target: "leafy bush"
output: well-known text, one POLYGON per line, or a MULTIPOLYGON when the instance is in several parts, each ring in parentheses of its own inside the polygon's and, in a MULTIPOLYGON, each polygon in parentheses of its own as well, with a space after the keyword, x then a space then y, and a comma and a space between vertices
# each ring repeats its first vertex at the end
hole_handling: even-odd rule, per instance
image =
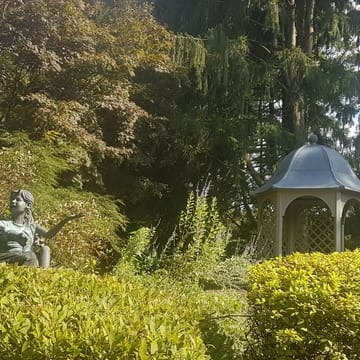
POLYGON ((207 349, 206 352, 213 360, 237 360, 242 359, 243 352, 245 348, 247 328, 246 315, 244 316, 246 309, 246 298, 244 293, 236 290, 208 290, 204 291, 197 283, 189 282, 180 282, 176 279, 172 277, 168 277, 166 272, 157 272, 150 276, 141 276, 141 281, 149 286, 155 287, 172 294, 175 298, 179 293, 186 297, 189 305, 193 307, 194 311, 194 317, 197 312, 202 313, 198 325, 201 332, 201 336, 207 349))
POLYGON ((2 87, 0 93, 0 116, 3 128, 10 130, 26 130, 39 138, 54 133, 72 143, 81 144, 91 153, 95 152, 101 156, 109 152, 121 159, 128 157, 133 150, 133 128, 137 119, 148 114, 130 99, 130 90, 134 82, 133 77, 136 68, 143 67, 168 69, 170 65, 169 51, 172 45, 170 33, 157 23, 150 13, 149 7, 136 5, 132 0, 112 3, 101 1, 84 5, 81 1, 34 0, 8 4, 2 9, 0 48, 0 64, 2 76, 2 87), (116 125, 109 128, 109 122, 116 125), (21 72, 22 76, 15 76, 21 72))
POLYGON ((358 337, 360 330, 360 251, 353 252, 334 253, 327 255, 318 253, 308 254, 294 254, 290 256, 266 261, 252 268, 250 274, 250 290, 248 296, 253 331, 251 345, 248 350, 248 359, 358 359, 360 355, 360 344, 358 337))
POLYGON ((196 325, 200 314, 186 297, 179 294, 175 297, 150 287, 145 287, 133 279, 129 281, 114 277, 99 277, 92 275, 86 275, 67 270, 41 270, 14 266, 0 265, 0 282, 2 310, 0 314, 0 359, 81 359, 206 359, 205 348, 196 325))
POLYGON ((194 287, 185 288, 165 282, 163 278, 137 278, 123 274, 119 277, 111 276, 88 275, 71 270, 40 269, 0 264, 0 301, 1 305, 0 320, 0 358, 4 360, 93 359, 177 359, 182 360, 209 359, 205 344, 214 351, 221 351, 222 344, 216 343, 216 328, 208 327, 200 331, 199 322, 208 314, 222 315, 239 311, 243 304, 232 294, 209 293, 194 287))

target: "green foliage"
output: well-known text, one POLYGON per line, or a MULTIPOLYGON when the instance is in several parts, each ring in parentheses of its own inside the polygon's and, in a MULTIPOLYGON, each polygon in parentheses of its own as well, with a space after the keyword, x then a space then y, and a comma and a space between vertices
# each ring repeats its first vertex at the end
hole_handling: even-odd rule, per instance
POLYGON ((3 215, 8 207, 9 194, 12 189, 20 188, 24 181, 30 181, 34 176, 34 169, 31 165, 33 162, 33 157, 31 151, 24 150, 24 146, 18 145, 28 141, 28 138, 26 134, 19 134, 13 137, 8 134, 1 134, 0 143, 1 141, 0 159, 1 157, 0 166, 0 184, 1 190, 0 194, 1 206, 1 212, 3 215))
POLYGON ((115 231, 123 229, 126 223, 125 217, 119 212, 118 204, 115 200, 105 196, 101 196, 84 191, 82 187, 86 181, 86 171, 87 155, 81 148, 68 145, 60 141, 55 142, 41 141, 31 141, 26 134, 2 133, 0 137, 2 148, 0 155, 2 171, 0 186, 1 213, 6 215, 8 206, 8 198, 12 189, 25 188, 31 191, 35 197, 35 204, 34 213, 37 222, 49 229, 66 216, 73 213, 83 212, 85 216, 79 220, 66 225, 57 236, 49 241, 52 252, 52 265, 70 267, 88 271, 99 270, 111 265, 114 257, 113 246, 119 241, 115 231))
POLYGON ((349 126, 353 126, 358 112, 359 94, 359 59, 358 38, 359 10, 354 1, 288 1, 268 0, 246 1, 216 1, 196 2, 189 0, 156 0, 155 5, 160 19, 177 31, 180 41, 175 44, 176 59, 188 68, 188 77, 192 84, 195 95, 181 82, 185 98, 185 105, 174 104, 175 119, 185 128, 190 117, 188 137, 177 136, 183 146, 187 162, 186 173, 192 183, 197 183, 204 173, 211 172, 221 215, 230 208, 235 214, 235 221, 245 215, 251 222, 252 208, 249 193, 253 187, 260 185, 278 162, 279 157, 306 142, 308 134, 312 131, 321 134, 331 134, 327 141, 335 147, 340 143, 341 147, 355 157, 348 132, 349 126), (276 130, 266 134, 257 129, 270 126, 276 130))
POLYGON ((212 359, 217 360, 237 360, 242 359, 247 343, 246 339, 247 327, 245 319, 240 312, 240 311, 244 310, 239 306, 236 313, 221 315, 212 314, 206 317, 200 324, 203 333, 203 337, 208 349, 208 352, 212 359))
POLYGON ((132 261, 134 257, 139 256, 148 248, 155 233, 154 229, 146 228, 141 228, 131 233, 126 247, 122 251, 122 261, 132 261))
POLYGON ((149 244, 154 240, 154 229, 142 228, 131 234, 127 246, 122 247, 114 231, 124 226, 125 221, 113 199, 89 193, 83 190, 87 180, 87 154, 81 148, 67 144, 57 137, 57 133, 50 133, 48 140, 36 141, 30 140, 26 134, 2 133, 0 138, 2 173, 0 195, 5 213, 9 192, 14 186, 27 188, 35 194, 35 219, 48 228, 69 213, 83 211, 87 215, 77 222, 68 224, 51 243, 53 264, 80 269, 84 271, 102 270, 114 259, 113 246, 124 256, 114 272, 118 277, 104 277, 88 276, 69 270, 43 270, 0 265, 0 288, 3 295, 0 302, 4 305, 0 315, 0 358, 5 359, 73 359, 77 358, 98 359, 207 359, 215 354, 229 354, 241 344, 243 328, 232 320, 216 320, 216 326, 212 325, 213 318, 206 315, 221 316, 237 313, 245 307, 237 294, 205 292, 188 282, 189 286, 174 280, 176 271, 196 269, 196 274, 182 274, 181 278, 198 278, 201 265, 210 266, 221 254, 225 245, 223 227, 219 222, 215 201, 201 200, 192 195, 187 211, 182 213, 180 222, 181 236, 196 243, 196 251, 188 246, 188 256, 181 263, 179 250, 178 257, 180 269, 170 268, 169 263, 174 257, 170 256, 161 265, 167 265, 166 271, 157 271, 154 276, 139 276, 135 279, 132 273, 140 273, 159 268, 159 259, 147 254, 149 244), (218 245, 201 245, 208 240, 219 241, 218 245), (209 262, 203 257, 209 254, 209 262))
POLYGON ((185 210, 180 213, 178 225, 169 241, 168 246, 174 246, 170 255, 166 253, 167 249, 164 250, 162 262, 165 268, 171 276, 179 279, 197 281, 207 274, 216 264, 220 262, 225 250, 229 235, 225 227, 221 221, 217 209, 217 203, 215 198, 209 199, 205 190, 203 193, 197 194, 193 192, 189 195, 185 210))
POLYGON ((220 262, 206 274, 202 280, 204 286, 208 288, 229 289, 234 289, 239 290, 247 288, 248 280, 248 273, 251 263, 252 263, 250 259, 246 258, 246 256, 233 256, 220 262))
MULTIPOLYGON (((294 129, 302 126, 306 130, 329 134, 344 147, 351 147, 351 141, 344 135, 357 114, 359 92, 358 69, 358 47, 359 11, 351 1, 303 1, 295 7, 277 0, 196 2, 188 0, 156 0, 154 5, 158 12, 170 13, 161 19, 179 32, 176 36, 159 24, 152 15, 152 8, 137 0, 106 1, 56 0, 21 1, 4 1, 0 5, 0 120, 2 128, 9 130, 24 130, 37 139, 46 139, 52 144, 66 142, 77 148, 70 158, 81 157, 80 173, 71 177, 72 186, 114 195, 126 202, 126 211, 131 222, 151 226, 161 218, 156 241, 164 246, 177 220, 176 216, 185 200, 190 185, 199 183, 208 172, 213 185, 211 192, 217 199, 219 212, 224 220, 236 225, 239 237, 248 239, 256 228, 250 191, 271 173, 280 156, 294 146, 294 129), (296 25, 296 44, 289 45, 290 26, 296 25), (293 122, 295 114, 299 115, 298 122, 293 122)), ((15 185, 21 173, 33 177, 20 165, 13 175, 15 185)), ((356 164, 356 152, 349 151, 356 164)), ((31 161, 24 154, 23 161, 31 161)))
POLYGON ((253 267, 250 272, 250 287, 248 296, 252 330, 252 343, 248 350, 248 358, 256 359, 357 359, 360 353, 360 349, 358 340, 360 313, 358 305, 360 301, 359 283, 360 251, 353 252, 334 253, 327 255, 318 253, 308 254, 294 254, 287 257, 270 260, 253 267))
POLYGON ((179 280, 189 280, 197 282, 214 268, 222 259, 229 236, 228 232, 220 219, 217 209, 216 198, 210 200, 205 192, 198 194, 191 192, 189 195, 185 210, 180 213, 178 223, 171 237, 168 241, 167 246, 161 250, 159 254, 155 251, 154 246, 156 235, 156 229, 143 227, 131 233, 127 241, 119 251, 122 256, 116 268, 121 270, 125 267, 138 273, 142 273, 146 272, 151 273, 161 269, 168 273, 168 275, 179 280))
POLYGON ((281 52, 278 52, 278 56, 281 62, 281 66, 286 77, 287 86, 291 86, 291 82, 299 82, 305 78, 316 65, 315 61, 308 56, 299 48, 294 48, 292 49, 287 49, 281 52))
POLYGON ((156 229, 143 227, 131 233, 126 242, 118 249, 121 258, 113 271, 117 273, 125 270, 139 274, 152 274, 156 273, 163 274, 175 280, 195 283, 207 287, 213 288, 240 289, 244 287, 247 281, 247 269, 249 264, 248 260, 240 256, 223 260, 229 237, 229 233, 220 220, 216 207, 216 198, 210 199, 205 191, 200 194, 190 192, 185 210, 180 213, 178 223, 165 248, 158 252, 155 250, 156 238, 156 229))
POLYGON ((246 344, 246 334, 248 331, 245 312, 246 310, 246 298, 245 293, 232 290, 222 291, 203 291, 196 283, 190 282, 180 282, 167 275, 166 272, 157 272, 151 276, 141 277, 141 281, 149 286, 157 288, 172 294, 175 298, 179 293, 185 296, 190 305, 202 314, 198 324, 203 341, 207 348, 206 353, 214 360, 230 360, 242 359, 242 355, 246 344))
POLYGON ((139 273, 139 274, 153 271, 156 267, 158 263, 157 255, 154 250, 152 252, 151 247, 156 232, 154 228, 142 227, 135 231, 131 232, 127 240, 126 244, 122 244, 122 246, 118 248, 121 258, 112 271, 113 274, 117 274, 126 271, 132 273, 139 273))
MULTIPOLYGON (((193 293, 167 292, 156 287, 144 286, 134 278, 118 277, 98 277, 67 270, 42 270, 1 264, 0 269, 0 282, 2 310, 0 316, 0 357, 5 360, 58 359, 77 359, 81 358, 92 359, 153 359, 204 360, 209 358, 205 353, 206 349, 200 335, 198 324, 204 310, 211 307, 193 293)), ((212 301, 213 307, 217 301, 212 301)))
POLYGON ((204 72, 206 65, 206 57, 207 53, 203 39, 197 38, 190 36, 177 35, 174 39, 173 52, 173 61, 178 65, 194 70, 196 87, 199 90, 206 92, 207 88, 206 79, 204 83, 204 72))

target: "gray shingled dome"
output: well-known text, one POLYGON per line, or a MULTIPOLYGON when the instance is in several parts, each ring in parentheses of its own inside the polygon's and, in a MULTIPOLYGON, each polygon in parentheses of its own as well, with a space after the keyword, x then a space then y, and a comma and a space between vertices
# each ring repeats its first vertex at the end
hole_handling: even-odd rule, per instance
POLYGON ((253 192, 253 195, 259 195, 265 192, 278 189, 341 189, 360 193, 360 181, 351 168, 348 162, 337 152, 326 146, 317 144, 317 137, 314 135, 309 138, 310 143, 299 148, 288 154, 280 163, 272 178, 259 188, 253 192))

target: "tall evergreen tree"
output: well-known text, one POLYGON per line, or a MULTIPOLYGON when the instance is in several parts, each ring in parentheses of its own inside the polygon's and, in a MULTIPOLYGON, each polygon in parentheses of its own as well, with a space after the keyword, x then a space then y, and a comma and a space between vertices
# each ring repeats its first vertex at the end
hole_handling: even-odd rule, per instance
MULTIPOLYGON (((250 189, 262 183, 265 177, 272 172, 280 157, 290 150, 303 144, 310 132, 317 132, 322 141, 332 145, 349 146, 351 142, 347 138, 347 129, 354 124, 358 108, 360 91, 359 72, 359 1, 289 0, 217 1, 155 0, 155 7, 158 18, 179 34, 175 44, 174 58, 177 63, 188 68, 189 78, 197 95, 192 97, 192 109, 189 127, 199 124, 206 139, 201 155, 194 153, 189 166, 200 168, 198 174, 210 172, 216 193, 224 210, 235 209, 240 213, 251 214, 250 189)), ((188 105, 182 110, 188 113, 188 105)), ((188 137, 185 142, 191 141, 188 137)))

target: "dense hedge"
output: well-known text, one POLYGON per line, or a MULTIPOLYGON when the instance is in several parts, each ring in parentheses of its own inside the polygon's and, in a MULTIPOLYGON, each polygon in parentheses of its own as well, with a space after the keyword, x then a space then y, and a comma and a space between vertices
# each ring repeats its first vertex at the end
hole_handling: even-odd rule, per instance
POLYGON ((200 313, 185 294, 175 296, 157 288, 145 287, 135 280, 127 281, 114 277, 106 276, 86 275, 70 270, 36 269, 0 264, 0 360, 10 359, 43 360, 81 359, 207 359, 206 348, 200 336, 200 331, 197 327, 200 313))
POLYGON ((311 254, 296 254, 286 257, 267 261, 252 268, 250 275, 250 288, 248 296, 252 324, 252 343, 248 350, 249 358, 258 359, 360 359, 360 251, 326 254, 317 253, 311 254))
POLYGON ((232 359, 231 354, 242 345, 232 339, 236 331, 229 328, 235 323, 222 322, 222 316, 231 313, 240 312, 243 306, 237 297, 230 293, 206 292, 197 287, 183 287, 176 283, 171 283, 160 277, 136 277, 125 273, 121 276, 104 276, 85 274, 73 270, 53 269, 41 269, 0 264, 0 360, 47 360, 96 359, 185 360, 210 359, 213 354, 226 353, 226 357, 214 357, 218 359, 232 359), (216 327, 209 325, 214 321, 218 322, 216 327), (221 334, 221 344, 217 334, 221 334))

